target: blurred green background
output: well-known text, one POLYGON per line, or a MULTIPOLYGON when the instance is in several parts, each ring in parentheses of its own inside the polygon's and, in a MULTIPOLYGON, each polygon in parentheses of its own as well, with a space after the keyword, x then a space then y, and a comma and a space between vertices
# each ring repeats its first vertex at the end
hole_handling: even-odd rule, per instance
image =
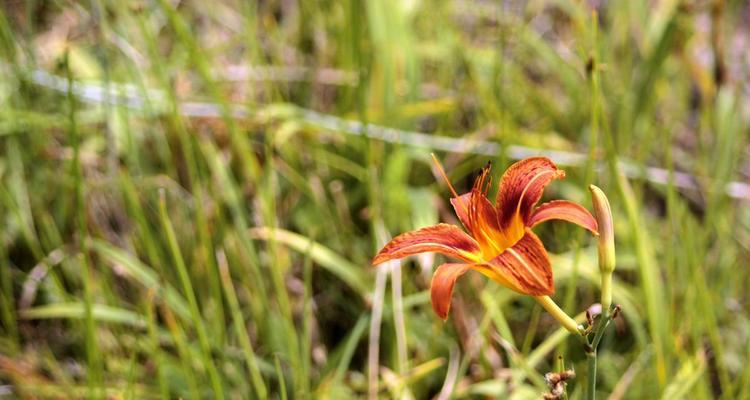
MULTIPOLYGON (((568 386, 570 398, 582 398, 583 350, 531 298, 520 296, 473 272, 458 282, 450 318, 445 324, 432 311, 429 301, 430 275, 443 256, 426 256, 375 269, 369 260, 390 236, 440 221, 457 223, 447 200, 450 194, 431 168, 429 153, 436 152, 459 191, 468 190, 479 168, 493 160, 495 182, 511 162, 530 155, 549 155, 567 172, 567 180, 551 184, 545 196, 577 201, 590 207, 587 184, 600 185, 610 198, 616 222, 618 257, 614 298, 624 311, 600 347, 599 397, 614 399, 750 399, 750 296, 750 145, 750 4, 743 1, 531 1, 343 0, 339 1, 11 0, 0 8, 0 398, 40 398, 476 398, 537 399, 547 388, 542 375, 558 369, 558 356, 580 376, 568 386)), ((570 313, 579 315, 599 298, 595 242, 584 231, 566 223, 547 223, 536 230, 551 252, 557 290, 554 299, 570 313)))

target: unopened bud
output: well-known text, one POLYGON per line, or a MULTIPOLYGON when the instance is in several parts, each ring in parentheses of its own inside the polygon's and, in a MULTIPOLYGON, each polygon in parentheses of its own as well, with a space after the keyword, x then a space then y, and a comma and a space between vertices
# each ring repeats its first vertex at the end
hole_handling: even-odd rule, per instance
POLYGON ((594 185, 590 185, 594 210, 594 214, 597 220, 599 233, 598 244, 599 267, 601 272, 601 301, 602 311, 604 315, 608 315, 612 300, 612 274, 615 268, 616 261, 614 237, 614 225, 610 205, 606 196, 602 190, 594 185))
POLYGON ((614 232, 614 227, 610 205, 606 196, 602 190, 594 185, 590 185, 594 209, 594 214, 597 220, 599 236, 598 243, 599 267, 602 272, 612 272, 615 268, 615 255, 614 232))

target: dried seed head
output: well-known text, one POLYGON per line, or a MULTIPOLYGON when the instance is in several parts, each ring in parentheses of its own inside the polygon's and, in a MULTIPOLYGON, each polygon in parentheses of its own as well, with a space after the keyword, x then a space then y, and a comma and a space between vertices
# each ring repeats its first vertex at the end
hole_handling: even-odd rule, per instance
POLYGON ((546 384, 548 385, 550 392, 543 395, 544 400, 558 400, 563 398, 565 393, 565 388, 567 381, 576 377, 575 371, 571 370, 566 370, 558 373, 548 373, 544 376, 546 384))

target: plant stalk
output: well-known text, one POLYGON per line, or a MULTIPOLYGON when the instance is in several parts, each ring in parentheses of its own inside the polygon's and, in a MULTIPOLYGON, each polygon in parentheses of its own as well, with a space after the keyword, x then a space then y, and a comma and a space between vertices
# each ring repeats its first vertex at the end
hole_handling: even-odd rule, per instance
POLYGON ((612 304, 612 271, 602 271, 601 284, 601 298, 600 302, 602 309, 603 317, 609 317, 609 310, 612 304))
POLYGON ((587 360, 587 381, 586 400, 595 400, 596 396, 596 386, 597 364, 597 352, 596 348, 592 348, 586 352, 587 360))
POLYGON ((587 383, 586 400, 594 400, 596 396, 597 354, 598 354, 598 347, 604 334, 604 333, 612 318, 612 313, 608 310, 604 310, 596 327, 592 341, 586 344, 585 348, 587 359, 587 383))

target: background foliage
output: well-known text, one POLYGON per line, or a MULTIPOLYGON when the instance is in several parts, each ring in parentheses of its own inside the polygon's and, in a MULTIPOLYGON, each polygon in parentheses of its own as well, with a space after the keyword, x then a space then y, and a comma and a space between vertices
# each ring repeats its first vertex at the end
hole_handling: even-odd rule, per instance
MULTIPOLYGON (((360 1, 88 1, 5 1, 0 9, 0 390, 4 395, 26 397, 199 398, 311 398, 390 397, 401 398, 464 397, 537 398, 546 390, 542 374, 557 369, 558 355, 582 376, 583 352, 535 303, 473 273, 458 284, 450 320, 445 324, 430 311, 428 285, 435 257, 424 257, 377 269, 368 266, 373 254, 391 235, 439 221, 456 222, 428 155, 437 151, 459 191, 469 189, 476 171, 491 159, 497 175, 516 158, 548 153, 568 172, 568 179, 551 185, 547 195, 590 204, 586 187, 594 182, 609 194, 616 219, 618 258, 614 296, 624 315, 604 340, 600 360, 600 393, 613 399, 750 398, 748 291, 750 251, 749 36, 750 5, 741 1, 360 1)), ((598 300, 595 244, 585 232, 565 224, 548 224, 537 231, 553 254, 558 302, 577 315, 598 300)), ((581 384, 570 384, 571 397, 580 396, 581 384)))

